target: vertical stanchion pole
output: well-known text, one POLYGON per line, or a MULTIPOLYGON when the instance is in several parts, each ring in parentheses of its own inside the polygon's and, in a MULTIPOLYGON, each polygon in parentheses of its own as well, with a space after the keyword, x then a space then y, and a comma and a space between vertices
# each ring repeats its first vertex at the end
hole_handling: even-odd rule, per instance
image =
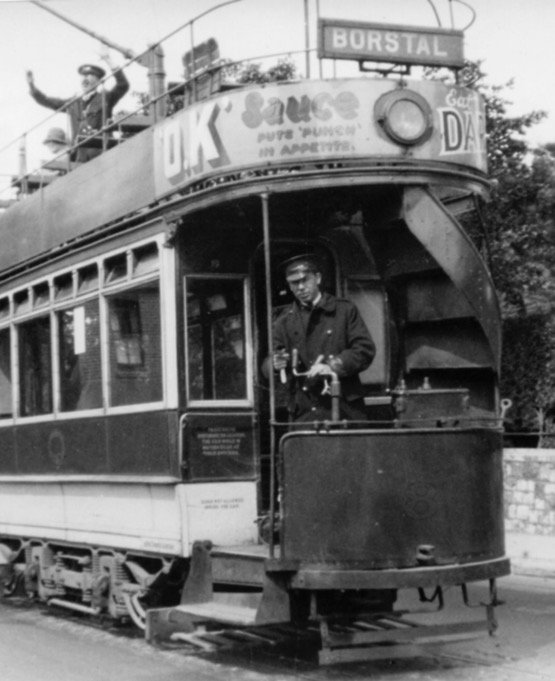
MULTIPOLYGON (((320 13, 320 0, 316 0, 316 16, 317 24, 319 27, 320 13)), ((323 77, 323 60, 320 56, 318 59, 319 67, 319 76, 321 80, 323 77)), ((318 36, 318 41, 320 40, 320 36, 318 36)))
MULTIPOLYGON (((275 400, 275 377, 272 363, 268 371, 270 397, 269 401, 270 423, 270 527, 269 547, 270 559, 275 556, 274 530, 276 503, 276 461, 275 400)), ((266 317, 269 355, 271 355, 273 348, 273 327, 272 304, 270 233, 269 206, 269 194, 262 194, 263 227, 264 249, 265 277, 266 317)))
POLYGON ((192 100, 193 103, 196 102, 197 86, 195 75, 195 56, 194 33, 194 21, 191 21, 190 26, 191 55, 191 72, 193 89, 192 100))
POLYGON ((21 179, 21 190, 22 194, 28 194, 29 188, 28 188, 27 165, 27 138, 25 133, 21 137, 19 148, 19 176, 21 179))
POLYGON ((309 47, 310 43, 309 26, 309 13, 308 0, 304 0, 304 10, 305 32, 305 49, 306 71, 306 78, 310 80, 310 54, 309 47))
POLYGON ((27 174, 26 149, 26 133, 21 136, 19 147, 19 176, 22 177, 27 174))

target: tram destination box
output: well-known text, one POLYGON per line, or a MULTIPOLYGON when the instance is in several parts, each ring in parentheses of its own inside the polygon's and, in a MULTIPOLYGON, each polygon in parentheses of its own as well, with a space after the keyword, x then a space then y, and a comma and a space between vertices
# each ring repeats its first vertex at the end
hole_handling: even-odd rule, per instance
POLYGON ((411 65, 423 65, 443 67, 460 68, 464 67, 464 36, 462 31, 437 28, 431 28, 348 21, 323 18, 319 20, 319 34, 318 53, 320 57, 341 59, 411 65))

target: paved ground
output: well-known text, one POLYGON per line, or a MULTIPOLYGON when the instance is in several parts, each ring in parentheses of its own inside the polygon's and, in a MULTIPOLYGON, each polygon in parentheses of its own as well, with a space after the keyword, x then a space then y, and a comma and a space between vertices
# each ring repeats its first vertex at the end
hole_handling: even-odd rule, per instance
MULTIPOLYGON (((84 625, 78 618, 64 619, 25 607, 0 604, 0 678, 4 681, 94 681, 117 679, 121 681, 235 681, 366 681, 370 678, 374 681, 458 681, 462 679, 496 681, 553 681, 555 674, 555 580, 542 577, 511 576, 500 581, 500 595, 507 603, 498 609, 499 631, 495 638, 483 636, 476 640, 413 651, 413 656, 407 659, 392 659, 376 662, 354 663, 332 668, 319 668, 314 661, 314 649, 280 650, 253 647, 224 653, 192 656, 182 649, 162 650, 151 647, 138 637, 123 637, 111 631, 84 625)), ((462 619, 480 614, 463 607, 457 590, 446 594, 446 609, 443 617, 462 619)), ((477 601, 487 598, 485 588, 473 588, 470 596, 477 601)))
POLYGON ((540 536, 509 532, 506 536, 506 551, 511 560, 513 574, 551 578, 555 579, 555 536, 540 536))

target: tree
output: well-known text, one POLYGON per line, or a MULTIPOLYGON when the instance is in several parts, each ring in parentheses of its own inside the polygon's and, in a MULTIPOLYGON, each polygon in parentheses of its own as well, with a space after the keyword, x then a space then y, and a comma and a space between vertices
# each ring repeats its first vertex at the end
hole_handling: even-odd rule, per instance
POLYGON ((497 285, 505 295, 504 315, 502 391, 513 400, 512 418, 516 430, 549 431, 555 405, 555 283, 553 272, 555 249, 555 157, 544 148, 535 151, 530 165, 520 172, 504 172, 485 216, 498 229, 494 242, 494 269, 497 285), (499 206, 499 214, 493 213, 499 206))
POLYGON ((513 86, 512 80, 502 86, 490 86, 485 83, 486 76, 482 70, 480 62, 468 62, 459 76, 460 83, 478 91, 484 96, 486 104, 486 129, 489 177, 492 182, 491 198, 482 208, 482 216, 488 232, 491 251, 492 273, 506 312, 525 312, 531 297, 552 287, 551 263, 555 262, 555 241, 553 192, 548 189, 552 186, 555 159, 543 149, 533 152, 524 134, 546 116, 545 112, 536 111, 520 116, 509 116, 507 110, 510 103, 503 95, 503 91, 513 86))
MULTIPOLYGON (((509 116, 508 109, 510 102, 504 95, 513 85, 512 80, 503 85, 488 85, 480 62, 468 62, 458 75, 459 84, 476 90, 484 96, 486 105, 486 125, 489 177, 492 183, 490 199, 480 205, 480 215, 465 217, 465 226, 472 235, 481 240, 486 232, 491 272, 501 300, 503 320, 503 347, 501 393, 514 402, 509 415, 513 430, 538 431, 545 427, 551 412, 555 410, 555 320, 555 280, 553 268, 555 264, 555 143, 533 150, 525 137, 526 132, 545 117, 545 112, 536 111, 520 116, 509 116)), ((429 71, 427 76, 447 80, 452 77, 429 71)))
POLYGON ((295 63, 288 58, 278 59, 278 63, 264 71, 260 63, 248 62, 236 64, 231 64, 225 67, 225 76, 233 79, 240 84, 279 82, 294 80, 297 76, 297 67, 295 63))
POLYGON ((555 256, 555 143, 533 151, 524 134, 546 116, 544 112, 536 111, 520 116, 508 116, 509 102, 503 92, 512 87, 512 81, 500 86, 487 86, 480 63, 469 63, 460 75, 461 83, 479 91, 485 97, 489 176, 492 181, 491 199, 482 206, 482 219, 488 233, 492 274, 502 303, 503 325, 502 394, 512 399, 511 421, 514 430, 541 430, 545 428, 555 404, 555 321, 553 312, 555 300, 555 281, 553 269, 555 256))

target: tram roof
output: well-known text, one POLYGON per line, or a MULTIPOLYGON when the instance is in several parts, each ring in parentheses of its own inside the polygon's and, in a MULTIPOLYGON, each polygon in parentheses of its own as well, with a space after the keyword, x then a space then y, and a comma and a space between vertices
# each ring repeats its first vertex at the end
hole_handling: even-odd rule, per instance
POLYGON ((483 139, 481 101, 477 93, 431 81, 398 82, 357 77, 353 79, 307 81, 256 85, 224 91, 173 114, 36 191, 6 210, 0 217, 3 248, 0 254, 0 271, 6 272, 81 237, 157 208, 161 211, 176 200, 185 200, 199 192, 220 194, 223 187, 238 187, 241 195, 271 191, 289 191, 310 188, 311 183, 347 184, 349 176, 352 183, 441 183, 462 186, 476 192, 485 191, 485 150, 483 139), (397 98, 408 92, 433 118, 430 131, 421 143, 408 147, 388 137, 375 119, 377 103, 389 97, 397 98), (446 141, 446 130, 456 136, 446 141), (463 130, 468 137, 458 136, 463 130))

